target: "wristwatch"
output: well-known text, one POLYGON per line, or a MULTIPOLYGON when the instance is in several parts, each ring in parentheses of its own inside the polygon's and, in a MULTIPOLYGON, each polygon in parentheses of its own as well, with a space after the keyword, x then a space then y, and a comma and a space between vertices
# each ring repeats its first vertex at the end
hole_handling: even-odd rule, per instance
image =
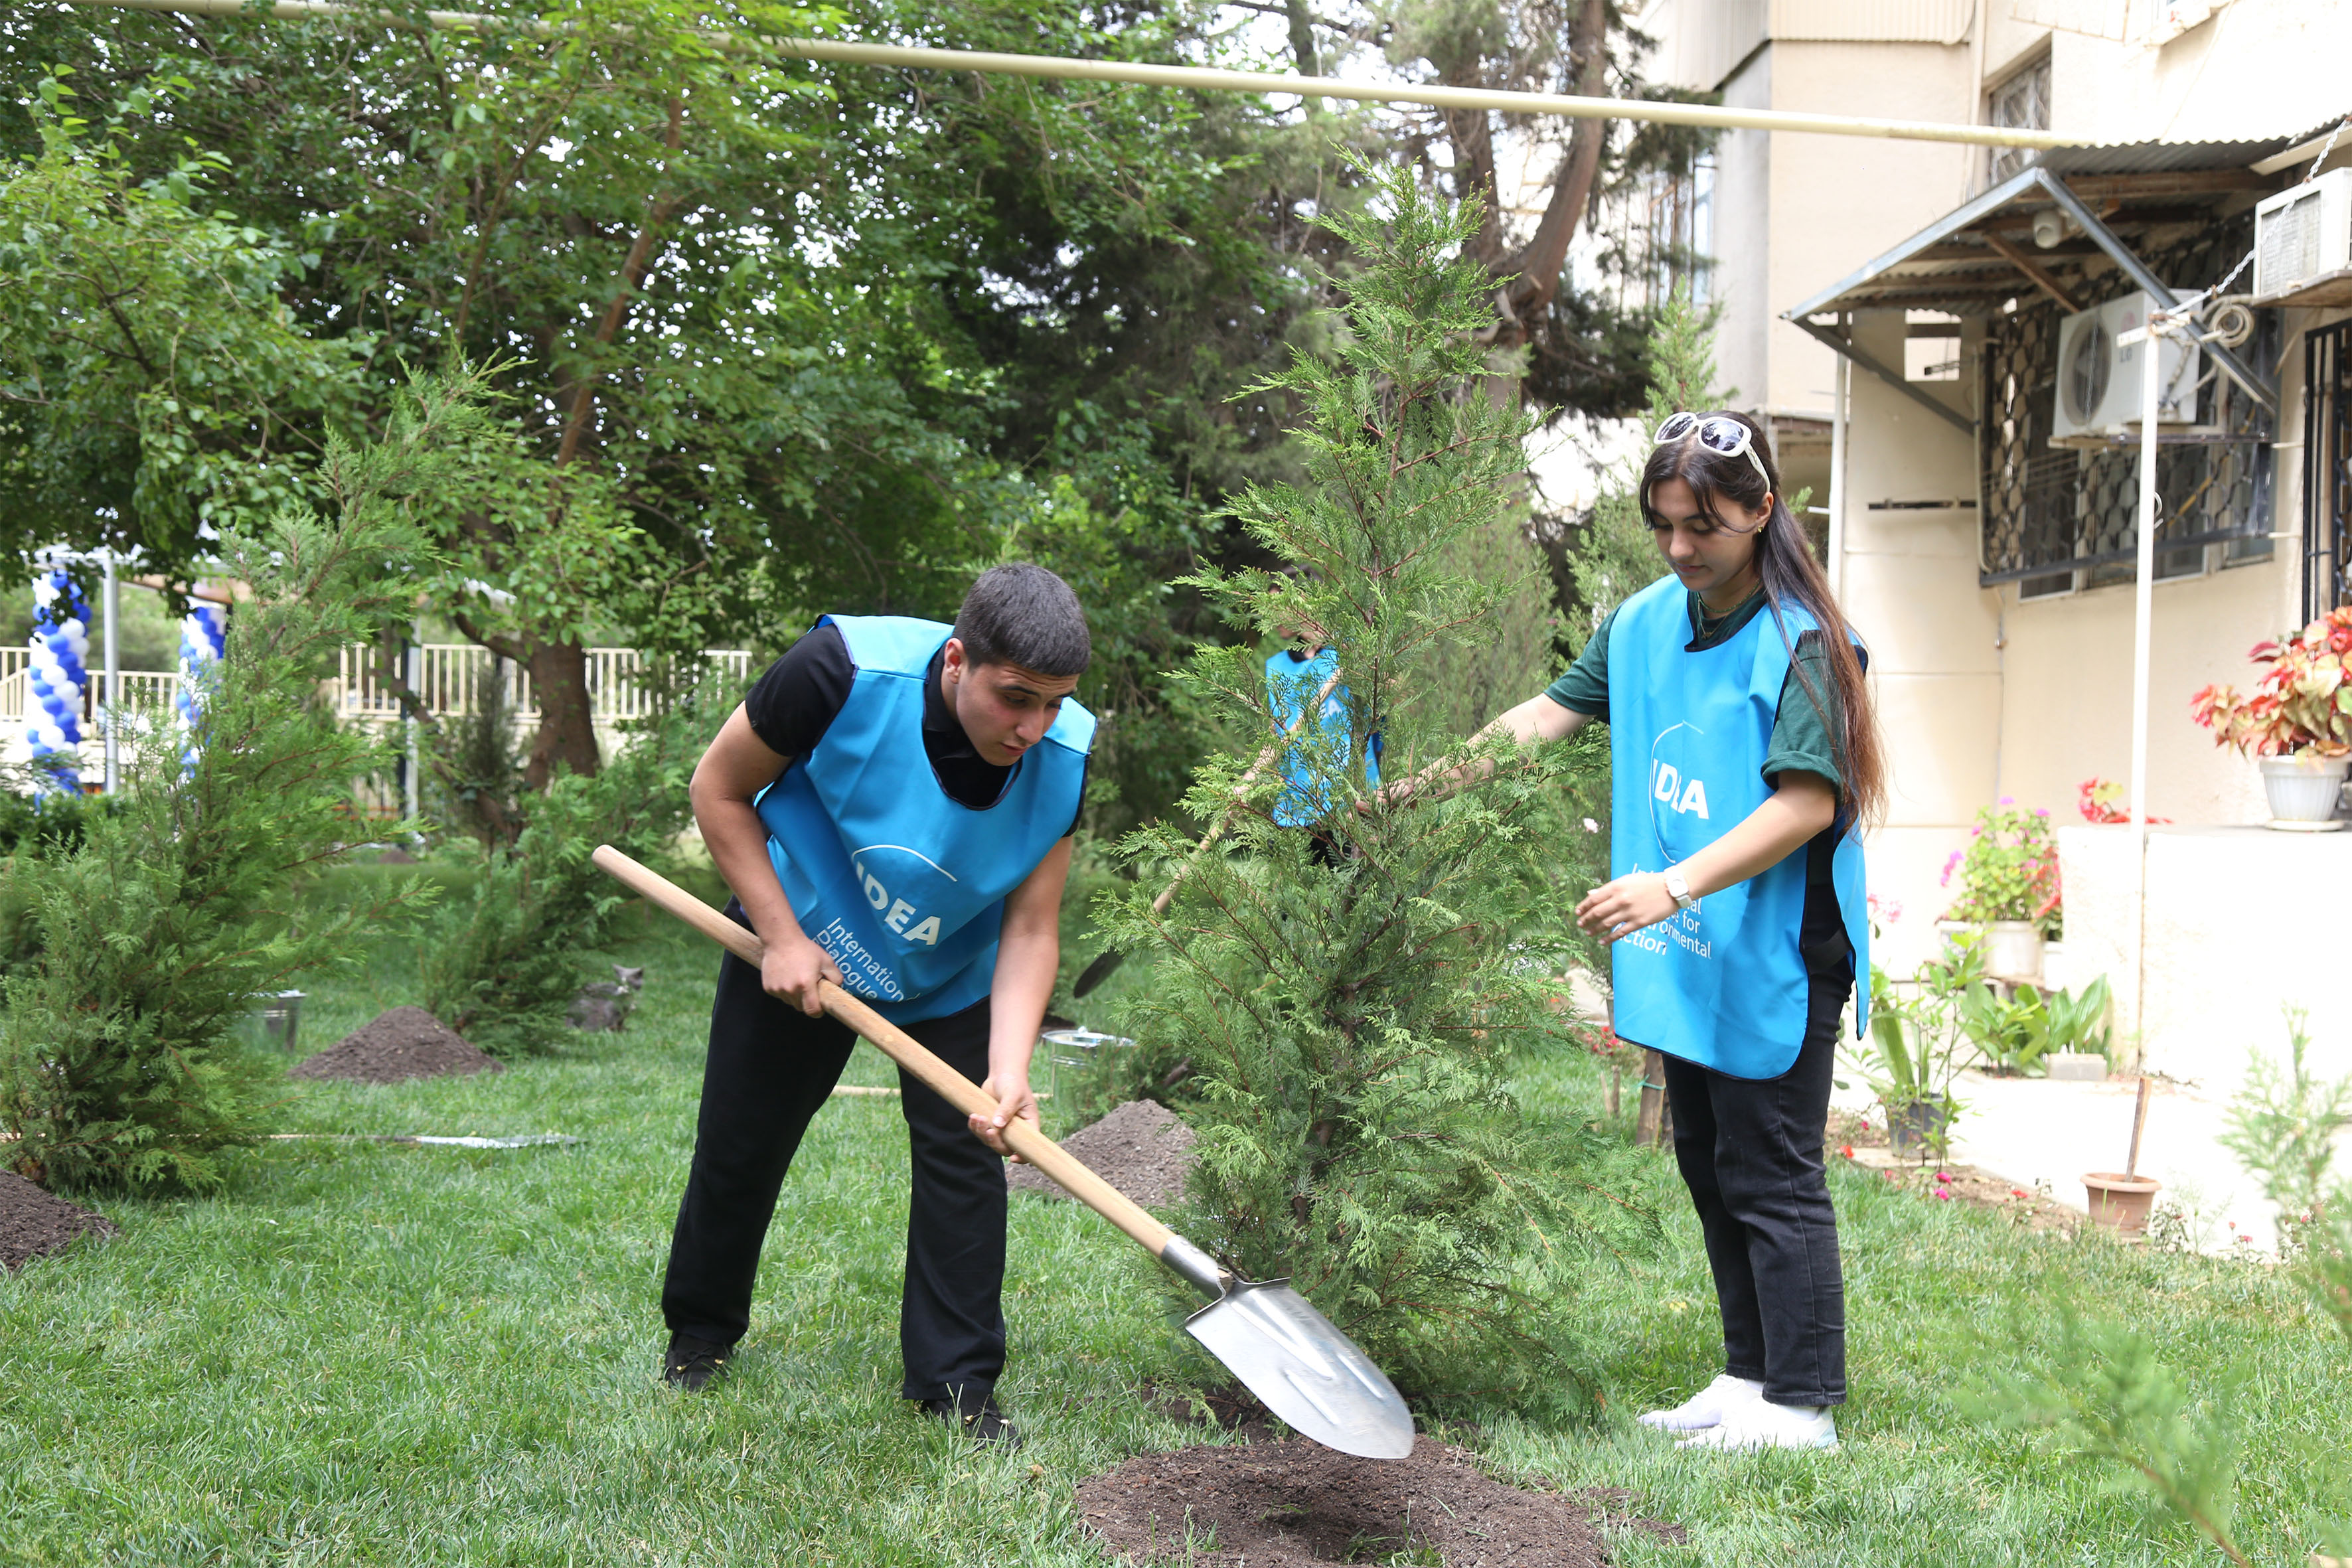
POLYGON ((1691 895, 1686 880, 1679 868, 1671 868, 1664 873, 1664 886, 1678 906, 1685 911, 1696 911, 1699 908, 1699 900, 1691 895))

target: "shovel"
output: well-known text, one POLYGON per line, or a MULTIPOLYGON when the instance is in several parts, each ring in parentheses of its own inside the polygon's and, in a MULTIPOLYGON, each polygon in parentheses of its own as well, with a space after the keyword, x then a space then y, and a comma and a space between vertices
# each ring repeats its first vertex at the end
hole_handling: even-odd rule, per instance
MULTIPOLYGON (((1282 743, 1295 733, 1309 714, 1318 713, 1340 679, 1337 669, 1284 730, 1280 740, 1264 749, 1235 786, 1232 799, 1150 907, 1155 917, 1164 913, 1192 865, 1222 836, 1235 808, 1256 776, 1276 757, 1282 743)), ((1073 999, 1085 997, 1119 966, 1127 954, 1116 946, 1102 952, 1083 970, 1072 986, 1073 999)))
MULTIPOLYGON (((1240 1279, 1156 1219, 1027 1122, 1016 1120, 1003 1133, 1013 1152, 1107 1219, 1212 1300, 1186 1321, 1186 1330, 1270 1409, 1294 1429, 1336 1450, 1368 1458, 1402 1458, 1411 1454, 1414 1433, 1410 1413, 1388 1379, 1355 1344, 1284 1280, 1255 1282, 1240 1279)), ((820 993, 825 1010, 966 1114, 990 1115, 996 1104, 983 1090, 846 991, 824 981, 820 993)), ((594 863, 637 893, 756 966, 764 956, 761 938, 609 845, 593 855, 594 863)))

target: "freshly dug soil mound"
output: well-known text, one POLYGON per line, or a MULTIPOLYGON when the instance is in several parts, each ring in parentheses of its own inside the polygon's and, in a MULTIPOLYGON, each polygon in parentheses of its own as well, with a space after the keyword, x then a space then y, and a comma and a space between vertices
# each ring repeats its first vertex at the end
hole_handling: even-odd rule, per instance
POLYGON ((420 1078, 504 1071, 501 1065, 417 1006, 403 1006, 388 1011, 333 1046, 289 1069, 293 1078, 387 1084, 420 1078))
MULTIPOLYGON (((1062 1141, 1063 1147, 1136 1203, 1148 1208, 1171 1204, 1181 1199, 1192 1164, 1195 1134, 1179 1117, 1154 1100, 1124 1102, 1100 1120, 1062 1141)), ((1013 1189, 1032 1191, 1057 1199, 1069 1195, 1033 1166, 1008 1163, 1008 1184, 1013 1189)))
POLYGON ((37 1184, 14 1173, 0 1171, 0 1269, 12 1270, 32 1258, 60 1251, 77 1237, 87 1235, 104 1237, 115 1234, 117 1227, 106 1218, 53 1195, 37 1184))
POLYGON ((1355 1458, 1302 1439, 1139 1455, 1080 1484, 1076 1496, 1080 1513, 1109 1555, 1138 1563, 1175 1563, 1239 1568, 1301 1568, 1333 1563, 1440 1561, 1451 1568, 1597 1568, 1610 1558, 1585 1505, 1560 1494, 1521 1491, 1485 1475, 1468 1451, 1423 1436, 1404 1461, 1355 1458))

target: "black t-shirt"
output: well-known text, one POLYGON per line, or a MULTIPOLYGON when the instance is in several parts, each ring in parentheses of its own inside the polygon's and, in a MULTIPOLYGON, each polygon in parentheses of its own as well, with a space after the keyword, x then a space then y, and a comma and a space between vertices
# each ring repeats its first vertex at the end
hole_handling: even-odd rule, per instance
MULTIPOLYGON (((856 669, 838 628, 825 624, 806 634, 761 676, 743 700, 747 721, 761 741, 780 754, 794 758, 805 756, 821 740, 848 698, 856 669)), ((990 764, 981 758, 940 689, 945 643, 926 668, 922 742, 941 789, 955 802, 973 809, 986 809, 998 800, 1015 769, 990 764)))

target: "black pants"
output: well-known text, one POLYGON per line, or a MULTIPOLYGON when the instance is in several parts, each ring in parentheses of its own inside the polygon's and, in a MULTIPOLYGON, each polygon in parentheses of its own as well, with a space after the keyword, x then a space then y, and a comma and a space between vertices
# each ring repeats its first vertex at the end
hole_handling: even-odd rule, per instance
POLYGON ((1766 1400, 1783 1405, 1821 1406, 1842 1404, 1846 1396, 1843 1281, 1835 1221, 1824 1173, 1823 1138, 1835 1044, 1851 976, 1828 984, 1817 970, 1811 984, 1807 1029, 1796 1060, 1783 1076, 1768 1081, 1735 1079, 1668 1055, 1664 1059, 1677 1162, 1699 1217, 1721 1310, 1728 1373, 1763 1383, 1766 1400))
MULTIPOLYGON (((729 954, 722 962, 713 1014, 693 1159, 674 1235, 661 1304, 670 1332, 720 1345, 732 1345, 747 1328, 759 1256, 784 1176, 803 1133, 845 1067, 856 1037, 830 1016, 814 1019, 761 991, 757 969, 729 954)), ((912 1180, 900 1330, 906 1398, 977 1397, 992 1391, 1003 1369, 1006 1339, 1002 1306, 1007 1190, 1003 1160, 971 1132, 965 1115, 902 1070, 900 1101, 911 1140, 912 1180)), ((950 1016, 908 1025, 908 1033, 975 1083, 986 1078, 991 1005, 985 1000, 950 1016)))

